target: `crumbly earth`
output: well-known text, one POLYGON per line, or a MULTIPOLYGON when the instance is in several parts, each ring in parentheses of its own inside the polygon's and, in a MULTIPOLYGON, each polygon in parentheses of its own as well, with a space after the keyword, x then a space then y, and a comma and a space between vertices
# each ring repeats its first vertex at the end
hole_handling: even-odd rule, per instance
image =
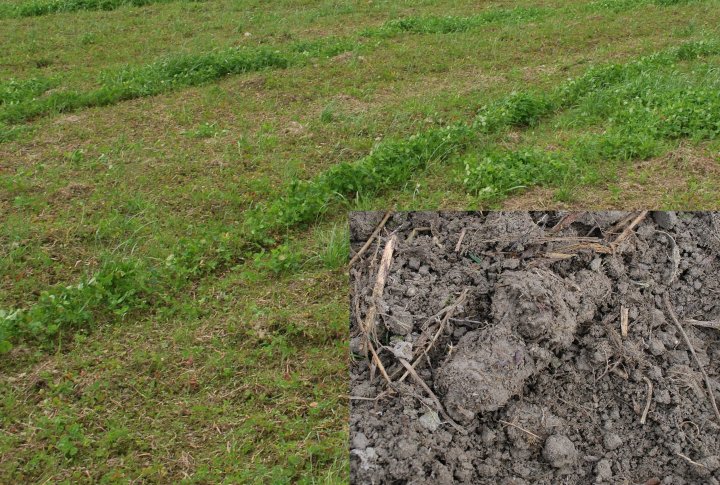
MULTIPOLYGON (((434 212, 394 213, 378 237, 351 270, 351 471, 353 483, 441 484, 446 483, 503 484, 720 484, 720 423, 713 410, 703 376, 663 301, 667 294, 709 379, 716 400, 720 402, 720 329, 694 325, 690 321, 720 321, 720 214, 651 212, 626 231, 639 215, 614 211, 599 213, 532 212, 434 212), (372 295, 384 246, 392 236, 398 238, 382 296, 375 303, 377 310, 375 347, 393 386, 364 354, 362 325, 373 302, 372 295), (407 373, 403 363, 416 362, 416 376, 407 373), (627 333, 621 330, 622 308, 627 310, 627 333), (468 296, 446 316, 465 289, 468 296), (650 396, 645 425, 640 422, 650 396)), ((354 252, 360 249, 383 216, 379 213, 357 212, 351 215, 351 241, 354 252)))

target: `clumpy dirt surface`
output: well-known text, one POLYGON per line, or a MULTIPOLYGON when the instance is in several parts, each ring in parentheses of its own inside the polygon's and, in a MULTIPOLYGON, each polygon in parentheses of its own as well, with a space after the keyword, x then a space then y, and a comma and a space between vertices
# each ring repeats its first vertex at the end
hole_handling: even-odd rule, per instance
POLYGON ((351 242, 353 255, 372 239, 351 267, 351 471, 353 483, 449 484, 720 484, 720 420, 713 401, 720 401, 720 213, 622 212, 472 212, 394 213, 383 222, 384 213, 358 212, 351 214, 351 242))

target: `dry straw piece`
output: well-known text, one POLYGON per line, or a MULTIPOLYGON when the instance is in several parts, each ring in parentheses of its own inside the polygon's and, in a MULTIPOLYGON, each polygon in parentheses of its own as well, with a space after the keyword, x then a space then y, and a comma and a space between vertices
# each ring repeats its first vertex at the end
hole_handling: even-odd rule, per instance
POLYGON ((383 295, 388 272, 391 264, 394 248, 397 241, 397 235, 392 235, 386 244, 378 271, 375 285, 373 291, 371 305, 366 316, 365 322, 362 326, 363 334, 363 348, 370 351, 373 357, 373 361, 389 384, 393 383, 392 382, 385 369, 374 347, 373 342, 376 341, 376 331, 377 305, 381 300, 383 295))
POLYGON ((376 238, 390 217, 392 213, 391 211, 387 211, 381 221, 366 242, 357 253, 353 256, 348 265, 350 268, 355 263, 370 246, 375 238, 376 238))
POLYGON ((627 337, 628 333, 629 317, 629 309, 621 305, 621 322, 620 320, 621 328, 621 334, 623 338, 627 337))

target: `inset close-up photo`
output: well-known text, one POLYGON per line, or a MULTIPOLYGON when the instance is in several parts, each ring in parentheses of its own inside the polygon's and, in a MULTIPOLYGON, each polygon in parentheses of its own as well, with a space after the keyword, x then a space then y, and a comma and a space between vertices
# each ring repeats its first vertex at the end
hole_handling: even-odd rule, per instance
POLYGON ((720 323, 720 214, 707 212, 546 212, 355 212, 351 214, 350 452, 352 483, 606 484, 720 484, 720 323))

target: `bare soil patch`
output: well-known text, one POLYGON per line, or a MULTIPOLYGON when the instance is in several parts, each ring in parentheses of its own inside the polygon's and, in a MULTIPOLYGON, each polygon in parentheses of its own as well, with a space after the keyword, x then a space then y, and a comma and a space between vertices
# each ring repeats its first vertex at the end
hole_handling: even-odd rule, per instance
MULTIPOLYGON (((417 212, 393 214, 351 268, 351 470, 353 483, 476 483, 480 484, 631 483, 649 484, 720 483, 720 385, 719 274, 720 214, 656 212, 417 212)), ((354 253, 364 246, 384 216, 380 212, 356 212, 351 216, 351 243, 354 253)))

